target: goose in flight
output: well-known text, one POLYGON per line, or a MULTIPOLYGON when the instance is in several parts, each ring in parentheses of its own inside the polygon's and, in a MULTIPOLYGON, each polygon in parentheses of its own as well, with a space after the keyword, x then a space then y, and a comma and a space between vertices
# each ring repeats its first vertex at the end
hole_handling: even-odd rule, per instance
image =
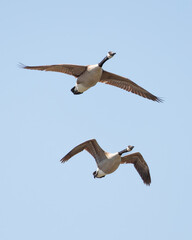
POLYGON ((72 157, 80 152, 84 150, 88 151, 95 159, 97 166, 97 170, 93 172, 94 179, 95 178, 100 178, 104 177, 108 174, 112 173, 118 168, 120 164, 129 163, 133 164, 143 181, 146 185, 150 185, 151 181, 151 179, 149 169, 147 164, 143 158, 143 156, 138 152, 131 154, 127 155, 123 157, 122 156, 123 153, 129 152, 134 148, 133 146, 129 146, 125 149, 119 152, 113 153, 109 153, 104 151, 99 145, 95 139, 91 139, 82 143, 75 147, 66 155, 60 160, 63 163, 67 161, 72 157))
POLYGON ((162 100, 149 92, 135 83, 129 79, 106 71, 102 69, 103 64, 108 60, 113 57, 116 53, 109 51, 107 55, 102 61, 97 64, 93 65, 89 65, 85 66, 81 65, 63 64, 55 65, 33 66, 28 66, 22 65, 23 68, 26 69, 34 70, 49 71, 59 72, 71 75, 77 78, 76 85, 70 90, 75 94, 81 94, 98 83, 99 82, 100 82, 112 85, 133 93, 134 93, 143 97, 154 101, 161 102, 162 100))

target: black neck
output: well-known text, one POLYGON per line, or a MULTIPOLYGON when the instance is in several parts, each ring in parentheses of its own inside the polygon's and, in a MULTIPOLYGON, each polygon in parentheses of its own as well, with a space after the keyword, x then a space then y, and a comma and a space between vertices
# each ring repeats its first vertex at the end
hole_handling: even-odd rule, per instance
POLYGON ((108 60, 110 59, 106 56, 98 65, 100 66, 98 67, 102 67, 104 63, 108 60))
POLYGON ((125 149, 117 153, 121 156, 124 152, 125 154, 127 151, 127 149, 125 149))

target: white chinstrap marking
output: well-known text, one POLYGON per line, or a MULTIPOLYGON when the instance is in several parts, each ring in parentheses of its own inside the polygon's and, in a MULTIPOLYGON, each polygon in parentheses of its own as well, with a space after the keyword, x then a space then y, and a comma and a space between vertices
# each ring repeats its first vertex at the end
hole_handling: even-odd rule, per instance
POLYGON ((107 54, 107 58, 109 59, 113 57, 113 56, 108 53, 107 54))

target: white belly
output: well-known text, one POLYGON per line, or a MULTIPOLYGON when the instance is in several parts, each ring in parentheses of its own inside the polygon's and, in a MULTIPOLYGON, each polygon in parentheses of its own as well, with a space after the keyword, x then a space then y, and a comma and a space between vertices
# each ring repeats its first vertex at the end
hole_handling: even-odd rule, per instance
POLYGON ((98 175, 97 173, 97 178, 100 178, 106 175, 106 173, 105 173, 101 170, 98 168, 97 167, 97 171, 98 175))
POLYGON ((77 79, 76 87, 79 92, 83 92, 92 87, 100 80, 102 73, 102 68, 98 66, 98 64, 94 65, 92 65, 88 66, 86 71, 77 79))

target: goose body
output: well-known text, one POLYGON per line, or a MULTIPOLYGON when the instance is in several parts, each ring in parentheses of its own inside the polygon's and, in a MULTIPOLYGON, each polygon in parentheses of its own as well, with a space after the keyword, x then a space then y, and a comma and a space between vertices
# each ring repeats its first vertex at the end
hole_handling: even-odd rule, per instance
POLYGON ((116 171, 120 164, 126 163, 130 163, 134 164, 135 167, 145 184, 150 185, 151 181, 151 179, 149 169, 147 164, 140 153, 134 153, 123 157, 121 156, 123 153, 130 152, 133 148, 133 146, 129 146, 125 149, 119 152, 113 153, 109 153, 103 150, 99 145, 95 139, 92 139, 82 143, 75 147, 66 155, 61 159, 62 164, 63 163, 67 161, 72 157, 80 152, 84 150, 88 151, 95 159, 97 166, 97 170, 93 172, 94 179, 95 178, 101 178, 116 171))
POLYGON ((91 87, 95 86, 100 80, 102 73, 102 68, 97 65, 99 64, 94 64, 96 65, 89 65, 87 66, 87 70, 81 74, 77 80, 75 89, 78 93, 82 93, 87 90, 91 87), (85 80, 86 78, 86 82, 85 80))
POLYGON ((59 72, 71 75, 77 78, 76 85, 70 90, 75 94, 81 94, 86 91, 90 88, 94 86, 99 82, 100 82, 115 86, 122 89, 126 90, 126 91, 134 93, 143 97, 154 101, 161 102, 162 100, 149 92, 135 83, 129 79, 106 71, 102 69, 102 67, 104 63, 115 55, 116 54, 110 51, 104 59, 100 62, 98 64, 85 66, 81 65, 63 64, 55 65, 33 66, 28 66, 22 65, 23 68, 26 69, 34 70, 49 71, 59 72))
POLYGON ((117 169, 119 166, 121 162, 121 156, 117 153, 111 153, 105 152, 105 159, 104 159, 98 163, 98 168, 104 172, 106 174, 104 175, 110 174, 117 170, 117 169))

